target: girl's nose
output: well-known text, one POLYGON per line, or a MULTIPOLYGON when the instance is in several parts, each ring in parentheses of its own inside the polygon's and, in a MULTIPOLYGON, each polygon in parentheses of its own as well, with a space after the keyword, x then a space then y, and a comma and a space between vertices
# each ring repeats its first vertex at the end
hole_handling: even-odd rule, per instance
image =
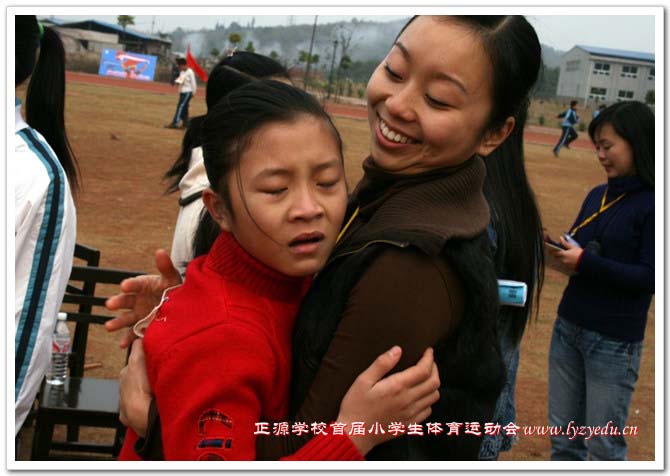
POLYGON ((413 86, 409 85, 404 85, 388 96, 385 102, 387 110, 391 115, 406 122, 413 122, 416 118, 416 114, 415 110, 416 104, 416 94, 413 90, 413 86))
POLYGON ((303 220, 308 221, 318 218, 323 215, 324 211, 321 205, 314 195, 314 192, 306 187, 300 190, 296 190, 294 200, 291 209, 289 218, 292 220, 303 220))

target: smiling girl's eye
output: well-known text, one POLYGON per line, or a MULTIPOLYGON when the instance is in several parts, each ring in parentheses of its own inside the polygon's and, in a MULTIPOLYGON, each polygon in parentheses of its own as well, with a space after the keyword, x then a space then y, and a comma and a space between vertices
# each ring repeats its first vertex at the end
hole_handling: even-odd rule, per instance
POLYGON ((429 103, 435 106, 440 107, 446 108, 451 106, 450 104, 440 101, 426 94, 426 98, 429 103))
POLYGON ((384 67, 389 76, 393 79, 397 80, 401 80, 402 78, 401 76, 392 69, 388 63, 386 63, 384 67))

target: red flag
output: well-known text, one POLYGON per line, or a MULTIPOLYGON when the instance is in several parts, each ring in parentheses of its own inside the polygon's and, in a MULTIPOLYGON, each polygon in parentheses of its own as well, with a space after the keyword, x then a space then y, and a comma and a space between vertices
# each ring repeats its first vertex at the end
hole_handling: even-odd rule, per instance
POLYGON ((191 68, 194 72, 196 74, 200 77, 203 82, 207 82, 207 75, 206 73, 197 62, 190 52, 190 43, 187 47, 187 51, 186 56, 187 66, 191 68))

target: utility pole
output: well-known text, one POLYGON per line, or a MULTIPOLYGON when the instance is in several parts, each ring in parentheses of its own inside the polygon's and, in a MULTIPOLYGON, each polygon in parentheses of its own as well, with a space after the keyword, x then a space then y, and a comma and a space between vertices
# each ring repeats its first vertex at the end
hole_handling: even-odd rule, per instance
POLYGON ((155 34, 154 33, 154 30, 155 16, 152 16, 151 31, 151 35, 155 34))
POLYGON ((333 52, 331 60, 331 65, 328 84, 327 93, 327 98, 325 99, 329 99, 331 94, 331 87, 333 79, 333 75, 334 65, 337 49, 338 41, 336 38, 333 43, 333 52))
POLYGON ((304 76, 303 86, 303 90, 307 90, 307 84, 310 67, 314 42, 317 23, 318 15, 316 15, 314 21, 310 45, 308 54, 307 63, 304 76))

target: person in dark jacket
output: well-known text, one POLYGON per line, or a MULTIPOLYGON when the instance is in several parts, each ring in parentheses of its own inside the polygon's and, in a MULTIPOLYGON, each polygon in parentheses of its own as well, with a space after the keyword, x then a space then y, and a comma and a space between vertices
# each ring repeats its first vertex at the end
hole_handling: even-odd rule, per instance
MULTIPOLYGON (((409 21, 370 80, 367 94, 372 152, 362 165, 366 174, 353 193, 338 245, 323 270, 317 275, 298 315, 293 343, 294 354, 291 405, 292 421, 330 421, 355 373, 369 355, 388 342, 401 342, 404 354, 398 368, 408 367, 428 347, 433 345, 443 384, 432 418, 441 423, 420 439, 407 435, 380 446, 367 455, 369 459, 398 460, 477 460, 486 423, 490 423, 507 374, 498 339, 503 331, 516 347, 525 327, 528 308, 499 321, 496 276, 528 282, 531 292, 541 275, 542 238, 538 212, 523 166, 523 128, 527 115, 529 92, 537 79, 541 62, 540 44, 532 26, 521 16, 416 17, 409 21), (486 228, 491 222, 497 231, 498 252, 494 260, 486 228), (463 423, 447 438, 445 422, 463 423)), ((161 257, 162 278, 134 280, 121 285, 124 294, 139 290, 138 296, 120 295, 109 302, 110 309, 130 309, 108 324, 110 331, 123 327, 141 313, 138 299, 154 302, 145 290, 158 290, 174 275, 161 257)), ((312 435, 258 438, 257 456, 273 460, 302 446, 312 435)))
POLYGON ((574 426, 609 427, 608 434, 587 439, 583 436, 552 436, 551 458, 557 460, 622 460, 626 458, 627 447, 623 432, 639 370, 642 345, 649 307, 654 291, 654 115, 647 106, 639 102, 631 101, 614 104, 603 111, 589 125, 589 134, 596 147, 598 157, 607 177, 607 182, 596 187, 588 194, 570 232, 571 240, 560 239, 565 250, 556 249, 552 252, 572 273, 559 306, 549 354, 549 425, 566 427, 572 421, 574 426))

